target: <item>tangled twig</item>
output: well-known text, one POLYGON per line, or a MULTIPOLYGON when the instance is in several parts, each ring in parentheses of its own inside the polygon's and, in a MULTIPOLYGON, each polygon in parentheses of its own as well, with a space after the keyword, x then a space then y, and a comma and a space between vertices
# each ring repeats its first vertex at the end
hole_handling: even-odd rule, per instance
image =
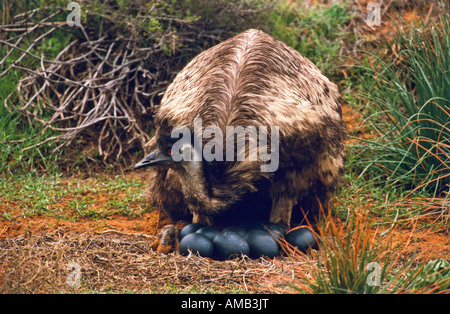
POLYGON ((129 0, 126 8, 117 8, 110 4, 100 7, 92 0, 84 0, 80 3, 91 10, 85 11, 85 18, 79 27, 70 27, 66 21, 56 21, 68 13, 64 8, 47 7, 29 10, 12 17, 12 22, 0 26, 0 44, 7 52, 0 62, 0 77, 13 69, 25 72, 26 76, 20 80, 13 101, 9 96, 5 103, 10 110, 18 110, 27 117, 30 123, 39 122, 42 126, 42 134, 52 129, 56 134, 26 148, 31 149, 49 142, 57 143, 55 150, 69 145, 76 139, 82 138, 85 144, 97 147, 97 151, 105 160, 112 156, 117 158, 125 152, 141 149, 150 138, 152 110, 158 105, 166 87, 187 60, 200 51, 229 37, 243 28, 244 21, 258 15, 262 11, 242 6, 234 6, 219 0, 213 9, 218 12, 207 19, 167 12, 166 5, 160 1, 153 1, 151 6, 140 0, 129 0), (61 31, 68 32, 68 43, 53 57, 38 54, 34 51, 54 36, 61 36, 61 31), (233 25, 229 23, 225 25, 217 22, 224 14, 238 17, 233 25), (19 53, 19 57, 11 61, 13 52, 19 53))

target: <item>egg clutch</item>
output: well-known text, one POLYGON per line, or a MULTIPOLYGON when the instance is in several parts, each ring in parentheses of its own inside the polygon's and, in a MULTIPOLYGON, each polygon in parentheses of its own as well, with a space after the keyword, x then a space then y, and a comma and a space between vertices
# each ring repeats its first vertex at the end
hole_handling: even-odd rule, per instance
POLYGON ((225 260, 245 255, 255 259, 264 256, 270 258, 277 256, 280 252, 280 243, 286 242, 303 252, 310 248, 317 249, 318 245, 313 233, 307 228, 297 228, 290 230, 287 234, 282 227, 274 223, 268 222, 263 223, 245 224, 237 226, 231 226, 222 230, 196 223, 188 224, 181 230, 180 235, 179 252, 183 255, 187 256, 190 252, 205 257, 214 258, 220 260, 225 260))

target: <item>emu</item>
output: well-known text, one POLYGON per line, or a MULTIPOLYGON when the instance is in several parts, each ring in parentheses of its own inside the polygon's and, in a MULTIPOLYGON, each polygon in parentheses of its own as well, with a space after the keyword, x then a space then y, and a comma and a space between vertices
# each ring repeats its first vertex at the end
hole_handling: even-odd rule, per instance
MULTIPOLYGON (((214 225, 232 224, 240 220, 260 220, 267 219, 289 229, 292 221, 298 222, 305 218, 313 218, 328 210, 330 199, 340 184, 344 170, 345 150, 344 141, 346 132, 341 109, 342 99, 335 84, 328 80, 313 63, 292 48, 259 30, 250 29, 227 40, 199 54, 177 75, 165 93, 155 115, 156 134, 146 146, 149 154, 136 164, 135 168, 155 166, 155 175, 150 192, 154 203, 167 213, 172 220, 192 217, 193 222, 214 225), (267 152, 277 151, 278 165, 276 171, 261 171, 261 166, 273 162, 273 158, 248 158, 255 148, 246 145, 243 152, 245 159, 223 160, 207 160, 198 153, 209 143, 212 154, 224 149, 228 140, 237 141, 232 133, 226 131, 228 126, 278 129, 278 147, 271 147, 275 134, 267 131, 267 152), (195 138, 195 123, 199 118, 202 122, 199 130, 205 132, 210 126, 222 134, 213 138, 215 145, 211 145, 211 138, 195 138), (172 137, 182 128, 189 130, 191 139, 173 151, 174 146, 180 137, 172 137), (172 158, 174 153, 191 157, 176 161, 172 158), (194 146, 196 140, 199 147, 194 146)), ((234 158, 239 154, 236 148, 234 158)))

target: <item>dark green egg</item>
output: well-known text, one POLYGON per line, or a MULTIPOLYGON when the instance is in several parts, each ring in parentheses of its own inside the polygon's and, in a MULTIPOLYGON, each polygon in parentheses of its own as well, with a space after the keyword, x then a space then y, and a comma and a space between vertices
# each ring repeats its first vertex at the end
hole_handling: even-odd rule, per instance
POLYGON ((278 245, 275 239, 266 231, 254 229, 247 233, 245 237, 250 249, 250 258, 259 258, 265 256, 271 258, 275 257, 279 254, 279 250, 278 245))
POLYGON ((205 227, 203 227, 197 230, 196 233, 199 233, 204 235, 208 237, 212 241, 215 237, 217 234, 221 232, 219 229, 213 227, 207 226, 205 227))
POLYGON ((214 238, 213 243, 216 257, 221 260, 231 259, 243 255, 249 255, 249 246, 246 240, 242 236, 235 232, 231 231, 223 231, 214 238))
POLYGON ((203 234, 199 233, 189 233, 182 238, 179 245, 179 250, 180 254, 185 256, 189 254, 189 250, 190 251, 195 254, 197 254, 203 257, 212 257, 214 253, 214 247, 212 241, 208 237, 203 234))
POLYGON ((266 222, 261 224, 261 229, 268 232, 275 240, 279 240, 287 235, 283 228, 279 225, 275 223, 270 222, 266 222))
POLYGON ((206 226, 202 225, 204 224, 195 223, 194 223, 186 225, 181 231, 180 234, 180 239, 181 239, 188 234, 196 232, 199 229, 206 226))
POLYGON ((235 232, 242 236, 245 236, 246 232, 247 234, 247 230, 244 226, 240 225, 238 226, 230 226, 224 229, 223 231, 230 231, 235 232))
POLYGON ((286 234, 286 241, 292 245, 296 247, 301 251, 305 252, 306 251, 310 248, 317 249, 318 247, 316 240, 312 232, 307 228, 295 228, 297 229, 293 229, 286 234))

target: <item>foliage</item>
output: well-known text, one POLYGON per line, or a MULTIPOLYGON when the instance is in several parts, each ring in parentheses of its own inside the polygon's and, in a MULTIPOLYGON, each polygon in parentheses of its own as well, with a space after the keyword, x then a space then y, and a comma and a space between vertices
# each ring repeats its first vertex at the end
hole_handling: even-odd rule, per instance
MULTIPOLYGON (((383 232, 373 228, 374 222, 364 208, 360 208, 350 216, 347 224, 337 221, 329 216, 319 223, 317 237, 320 244, 314 262, 299 263, 303 266, 296 269, 296 278, 289 280, 291 288, 300 293, 327 294, 367 294, 430 293, 446 291, 450 282, 448 261, 442 260, 431 261, 426 264, 420 261, 420 253, 404 260, 404 254, 412 242, 402 243, 402 248, 393 228, 383 232), (310 264, 306 268, 304 264, 310 264)), ((287 246, 287 251, 294 262, 304 261, 302 255, 287 246)))
MULTIPOLYGON (((414 291, 419 291, 426 289, 432 289, 433 292, 445 292, 450 290, 450 264, 447 260, 443 259, 439 259, 435 260, 431 260, 416 272, 409 271, 407 278, 414 278, 411 280, 409 280, 409 289, 412 289, 414 291)), ((403 283, 407 280, 401 277, 400 282, 403 283)))
POLYGON ((326 76, 336 76, 339 69, 339 64, 338 60, 343 57, 343 38, 349 37, 349 32, 347 29, 347 25, 354 16, 346 2, 334 2, 328 5, 324 5, 319 3, 309 4, 302 1, 278 1, 267 23, 273 35, 298 51, 313 62, 326 76))
MULTIPOLYGON (((140 151, 149 138, 152 126, 152 109, 158 104, 165 89, 177 73, 190 59, 201 51, 228 38, 250 27, 263 24, 267 3, 250 0, 225 1, 221 0, 155 1, 125 0, 99 3, 93 0, 80 1, 81 24, 70 27, 67 23, 66 1, 56 0, 46 2, 21 0, 27 4, 20 7, 9 1, 5 4, 13 13, 2 17, 0 63, 1 85, 8 84, 7 79, 22 71, 26 75, 14 81, 18 88, 0 100, 12 112, 18 112, 39 130, 34 136, 45 134, 44 139, 21 149, 26 150, 57 142, 54 152, 67 146, 90 153, 86 158, 94 159, 100 156, 109 161, 117 161, 124 153, 129 158, 136 151, 140 151)), ((13 124, 14 120, 4 120, 4 124, 13 124)), ((12 139, 6 139, 5 145, 11 144, 12 139)), ((14 163, 14 159, 9 156, 5 158, 14 163)))
POLYGON ((449 34, 450 20, 448 13, 443 13, 438 21, 431 23, 431 26, 423 25, 413 25, 406 31, 400 31, 400 35, 395 44, 399 51, 396 57, 388 61, 376 56, 368 56, 378 62, 372 62, 367 71, 373 79, 364 80, 369 101, 378 107, 366 120, 378 131, 379 136, 370 140, 361 140, 361 144, 354 146, 361 149, 361 154, 355 157, 355 165, 361 167, 362 174, 370 172, 387 184, 401 186, 416 191, 426 191, 435 196, 449 189, 450 175, 450 43, 449 34))

